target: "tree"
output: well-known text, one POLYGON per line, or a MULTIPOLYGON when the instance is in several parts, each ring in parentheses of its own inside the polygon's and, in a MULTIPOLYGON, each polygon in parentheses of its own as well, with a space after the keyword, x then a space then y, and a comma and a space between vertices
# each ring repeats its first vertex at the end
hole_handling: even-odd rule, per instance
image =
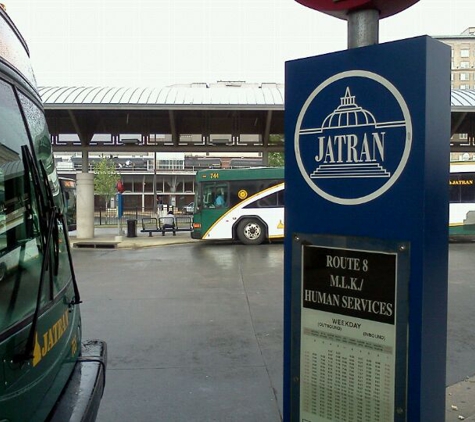
POLYGON ((270 152, 268 156, 268 165, 271 167, 283 167, 285 163, 284 154, 285 153, 277 152, 270 152))
POLYGON ((110 159, 106 158, 102 158, 101 160, 95 163, 93 167, 95 175, 94 178, 94 193, 104 199, 104 205, 107 210, 109 203, 111 199, 115 194, 117 190, 117 183, 120 177, 115 168, 115 163, 110 159))
MULTIPOLYGON (((285 157, 283 152, 270 152, 268 155, 268 165, 271 167, 283 167, 285 163, 285 157)), ((279 145, 279 144, 283 145, 284 141, 284 136, 282 135, 276 134, 272 134, 269 138, 269 144, 274 145, 279 145)))

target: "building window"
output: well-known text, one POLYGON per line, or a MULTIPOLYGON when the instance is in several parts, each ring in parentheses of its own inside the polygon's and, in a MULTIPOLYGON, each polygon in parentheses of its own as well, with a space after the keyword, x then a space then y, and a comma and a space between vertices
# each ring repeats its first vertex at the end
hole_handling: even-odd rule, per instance
POLYGON ((467 73, 461 73, 460 76, 460 80, 463 81, 468 81, 469 79, 469 74, 467 73))
POLYGON ((464 69, 468 69, 470 65, 468 61, 461 61, 460 64, 460 68, 464 69))
POLYGON ((175 160, 171 159, 173 160, 157 160, 157 168, 160 170, 183 170, 184 166, 184 160, 177 159, 175 160))
POLYGON ((460 133, 459 135, 459 139, 463 140, 467 140, 468 138, 468 134, 466 133, 460 133))
POLYGON ((470 56, 470 50, 468 49, 461 49, 460 52, 460 57, 463 58, 469 58, 470 56))
POLYGON ((462 86, 461 84, 459 88, 463 90, 469 89, 469 85, 467 85, 463 84, 462 86))

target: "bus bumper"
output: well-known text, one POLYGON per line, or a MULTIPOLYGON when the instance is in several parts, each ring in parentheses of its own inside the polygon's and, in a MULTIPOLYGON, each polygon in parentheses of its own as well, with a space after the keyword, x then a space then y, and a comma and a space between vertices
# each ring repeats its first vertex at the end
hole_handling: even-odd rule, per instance
POLYGON ((198 239, 198 240, 202 239, 201 232, 202 231, 192 230, 190 234, 192 239, 198 239))
POLYGON ((50 421, 55 422, 78 422, 95 421, 105 386, 105 377, 107 362, 107 346, 105 342, 98 340, 90 340, 82 343, 81 355, 78 360, 67 384, 50 416, 50 421))

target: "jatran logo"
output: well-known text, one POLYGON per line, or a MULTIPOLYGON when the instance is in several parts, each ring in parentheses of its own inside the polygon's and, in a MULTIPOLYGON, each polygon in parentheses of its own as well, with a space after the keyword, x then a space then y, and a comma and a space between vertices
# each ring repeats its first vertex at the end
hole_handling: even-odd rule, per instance
POLYGON ((412 124, 410 114, 404 98, 390 82, 379 75, 366 71, 355 70, 337 74, 322 83, 313 91, 304 104, 297 119, 294 141, 297 162, 302 176, 313 190, 322 197, 332 202, 343 205, 356 205, 372 201, 391 188, 403 171, 410 155, 412 140, 412 124))
POLYGON ((35 333, 35 344, 33 354, 33 366, 38 365, 41 360, 46 356, 57 343, 66 331, 69 325, 69 312, 67 309, 58 320, 42 334, 42 335, 39 339, 38 333, 35 333))

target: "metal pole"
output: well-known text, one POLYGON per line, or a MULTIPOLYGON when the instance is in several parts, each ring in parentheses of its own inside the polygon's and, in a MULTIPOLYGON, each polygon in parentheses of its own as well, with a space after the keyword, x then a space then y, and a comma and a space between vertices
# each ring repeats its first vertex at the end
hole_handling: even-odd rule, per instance
POLYGON ((157 199, 156 180, 156 173, 157 159, 157 155, 155 150, 154 152, 154 166, 153 185, 153 212, 156 217, 157 213, 157 199))
POLYGON ((379 40, 379 11, 375 9, 365 9, 351 12, 348 15, 348 49, 378 44, 379 40))
POLYGON ((116 205, 117 209, 118 225, 118 236, 122 236, 124 233, 122 227, 123 204, 123 200, 122 193, 118 192, 116 195, 116 200, 117 204, 116 205))

